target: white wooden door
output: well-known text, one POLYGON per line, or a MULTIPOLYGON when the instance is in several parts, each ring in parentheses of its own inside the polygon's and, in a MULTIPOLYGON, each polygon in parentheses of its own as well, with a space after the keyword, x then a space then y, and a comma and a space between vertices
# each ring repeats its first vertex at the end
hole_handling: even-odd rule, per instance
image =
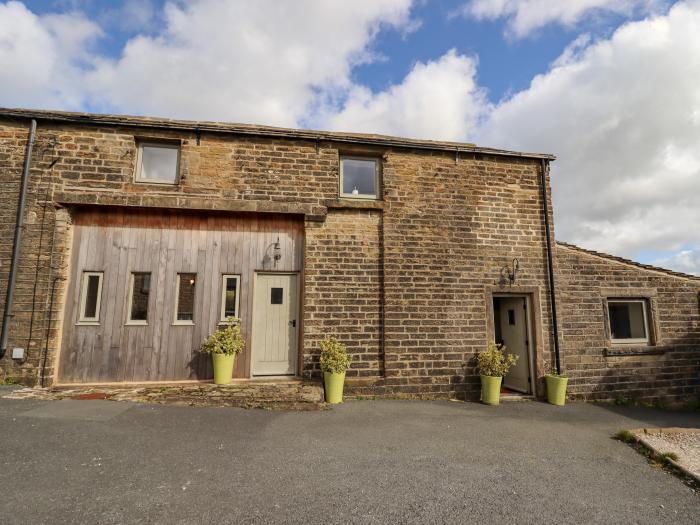
POLYGON ((252 376, 275 375, 294 375, 296 370, 298 335, 298 280, 296 274, 275 274, 257 273, 255 280, 252 344, 252 376))
POLYGON ((501 297, 500 302, 500 318, 501 336, 506 347, 506 352, 518 356, 517 363, 504 378, 503 386, 510 389, 526 393, 530 392, 527 318, 526 305, 526 298, 522 297, 507 298, 501 297))

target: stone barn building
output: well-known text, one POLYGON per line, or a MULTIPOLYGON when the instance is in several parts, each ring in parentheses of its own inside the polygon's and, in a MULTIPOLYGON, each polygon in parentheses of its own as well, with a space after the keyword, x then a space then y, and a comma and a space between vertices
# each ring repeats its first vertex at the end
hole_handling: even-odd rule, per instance
POLYGON ((1 235, 0 240, 0 308, 3 313, 0 377, 41 385, 210 381, 211 365, 198 351, 202 342, 229 314, 240 317, 247 346, 237 360, 234 377, 244 381, 283 376, 301 381, 318 377, 319 341, 335 334, 354 355, 346 386, 351 393, 408 397, 475 398, 480 386, 472 357, 494 339, 522 358, 505 380, 506 388, 541 398, 545 366, 558 366, 570 376, 570 395, 581 398, 683 401, 700 393, 700 279, 555 242, 548 167, 553 156, 491 149, 468 144, 230 124, 42 111, 1 109, 0 114, 1 235))

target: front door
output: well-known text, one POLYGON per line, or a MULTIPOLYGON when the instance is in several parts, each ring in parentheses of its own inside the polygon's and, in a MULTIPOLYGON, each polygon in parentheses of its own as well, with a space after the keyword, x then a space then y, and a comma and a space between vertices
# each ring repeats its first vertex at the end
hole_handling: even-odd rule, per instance
POLYGON ((507 388, 525 393, 530 393, 529 370, 528 335, 527 322, 527 303, 525 297, 498 297, 499 307, 497 313, 500 323, 500 336, 503 343, 506 347, 506 352, 518 356, 517 363, 504 378, 503 386, 507 388))
POLYGON ((298 332, 298 317, 297 274, 275 274, 257 273, 255 283, 252 343, 252 376, 279 375, 294 375, 296 371, 298 332))

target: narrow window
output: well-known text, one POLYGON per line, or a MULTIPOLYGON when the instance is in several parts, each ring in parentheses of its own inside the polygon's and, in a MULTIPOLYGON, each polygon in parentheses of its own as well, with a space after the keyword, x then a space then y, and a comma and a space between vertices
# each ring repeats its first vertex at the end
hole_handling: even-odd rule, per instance
POLYGON ((81 285, 80 300, 79 323, 99 323, 101 297, 103 272, 83 272, 83 276, 81 285))
POLYGON ((147 324, 148 312, 148 307, 150 292, 150 288, 151 274, 147 272, 133 272, 131 280, 130 309, 129 324, 147 324))
POLYGON ((176 303, 176 309, 175 324, 193 324, 194 318, 195 288, 196 289, 196 273, 178 273, 177 278, 176 303))
POLYGON ((222 291, 221 312, 220 319, 223 323, 229 317, 239 317, 239 287, 240 277, 237 275, 223 275, 222 291))
POLYGON ((649 343, 649 330, 647 310, 647 302, 643 299, 608 299, 608 310, 610 333, 610 337, 613 343, 649 343))
POLYGON ((345 197, 356 198, 375 199, 379 198, 380 189, 379 178, 379 161, 375 159, 344 157, 340 161, 340 174, 341 196, 345 197))
POLYGON ((166 184, 176 184, 178 179, 180 149, 178 145, 162 143, 153 143, 141 142, 138 146, 136 173, 136 181, 143 182, 166 184))

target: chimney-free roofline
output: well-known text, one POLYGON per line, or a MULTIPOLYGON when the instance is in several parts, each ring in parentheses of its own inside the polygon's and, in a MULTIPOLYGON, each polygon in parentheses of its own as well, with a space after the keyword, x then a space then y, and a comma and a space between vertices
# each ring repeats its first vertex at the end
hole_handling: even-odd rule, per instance
POLYGON ((0 108, 0 118, 29 119, 77 124, 133 127, 185 131, 197 133, 205 132, 279 138, 297 139, 315 141, 328 141, 359 145, 378 146, 453 152, 456 156, 462 153, 477 153, 501 156, 553 160, 556 156, 548 154, 512 151, 494 148, 479 147, 474 144, 444 141, 423 140, 381 135, 307 130, 255 125, 204 121, 193 121, 146 117, 25 109, 0 108))

